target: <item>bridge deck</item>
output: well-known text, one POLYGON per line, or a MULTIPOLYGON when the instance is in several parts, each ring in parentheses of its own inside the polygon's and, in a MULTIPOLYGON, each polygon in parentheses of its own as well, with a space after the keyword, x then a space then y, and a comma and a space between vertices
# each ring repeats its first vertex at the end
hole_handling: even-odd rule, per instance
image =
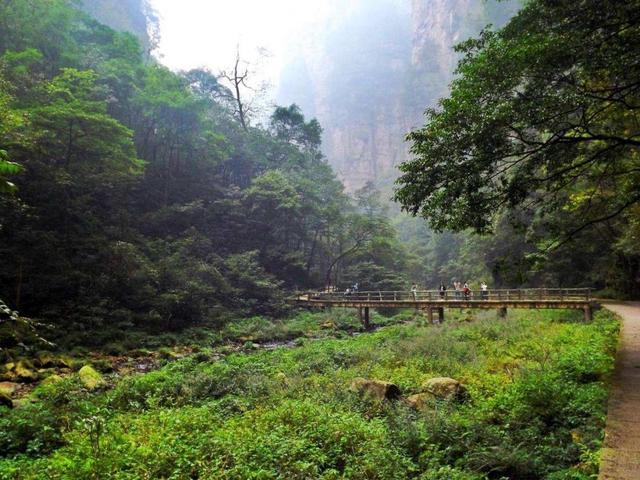
POLYGON ((471 291, 465 294, 461 291, 385 291, 368 291, 348 293, 344 292, 308 292, 300 293, 289 299, 290 303, 299 306, 320 307, 357 308, 415 308, 419 309, 440 308, 502 309, 509 308, 542 309, 591 309, 594 305, 589 288, 573 288, 571 289, 508 289, 483 291, 471 291))

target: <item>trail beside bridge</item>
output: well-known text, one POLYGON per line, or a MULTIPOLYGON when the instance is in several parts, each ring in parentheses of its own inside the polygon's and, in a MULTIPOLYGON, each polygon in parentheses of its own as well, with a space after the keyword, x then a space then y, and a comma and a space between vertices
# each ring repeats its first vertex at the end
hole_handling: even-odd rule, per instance
POLYGON ((623 320, 620 341, 608 404, 605 439, 600 469, 599 480, 640 480, 640 302, 628 303, 604 304, 605 307, 621 316, 623 320))

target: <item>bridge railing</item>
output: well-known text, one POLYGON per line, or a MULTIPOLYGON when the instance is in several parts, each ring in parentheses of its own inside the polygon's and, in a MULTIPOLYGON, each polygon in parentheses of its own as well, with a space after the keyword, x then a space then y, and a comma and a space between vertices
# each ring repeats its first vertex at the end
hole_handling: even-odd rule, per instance
POLYGON ((351 292, 341 291, 322 292, 317 291, 299 292, 295 298, 300 301, 353 302, 425 302, 486 301, 591 301, 591 288, 528 288, 526 289, 490 289, 486 291, 478 290, 472 290, 467 293, 461 290, 447 290, 443 292, 436 290, 400 291, 355 291, 351 292))

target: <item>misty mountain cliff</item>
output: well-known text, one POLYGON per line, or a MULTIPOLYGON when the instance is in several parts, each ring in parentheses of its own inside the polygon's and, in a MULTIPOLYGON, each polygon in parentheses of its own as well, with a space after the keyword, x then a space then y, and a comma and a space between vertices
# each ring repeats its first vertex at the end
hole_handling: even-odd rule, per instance
POLYGON ((146 0, 82 0, 80 7, 98 21, 118 31, 125 31, 133 34, 140 39, 145 51, 149 52, 157 26, 155 15, 146 0))
POLYGON ((422 116, 426 107, 435 105, 437 99, 446 94, 457 59, 452 46, 476 34, 487 25, 501 26, 518 10, 518 3, 477 0, 359 0, 340 4, 326 17, 308 26, 292 40, 287 64, 283 70, 278 95, 278 104, 298 103, 308 116, 317 116, 324 129, 323 143, 325 155, 351 191, 370 180, 381 181, 395 176, 394 167, 406 158, 408 145, 403 141, 408 130, 422 125, 422 116))

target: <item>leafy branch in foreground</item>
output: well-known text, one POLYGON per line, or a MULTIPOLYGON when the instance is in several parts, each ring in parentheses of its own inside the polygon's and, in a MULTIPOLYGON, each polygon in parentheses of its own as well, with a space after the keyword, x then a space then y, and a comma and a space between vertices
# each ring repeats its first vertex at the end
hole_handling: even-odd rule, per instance
POLYGON ((396 197, 407 211, 424 216, 437 229, 491 231, 497 215, 505 211, 533 209, 543 218, 557 212, 570 213, 563 223, 563 236, 569 237, 591 226, 622 215, 640 200, 640 130, 638 114, 640 107, 640 1, 625 2, 585 0, 579 2, 539 0, 530 2, 504 29, 497 32, 486 30, 479 37, 461 44, 457 49, 463 54, 449 98, 442 100, 439 109, 428 109, 426 126, 407 135, 415 158, 403 164, 396 197))

